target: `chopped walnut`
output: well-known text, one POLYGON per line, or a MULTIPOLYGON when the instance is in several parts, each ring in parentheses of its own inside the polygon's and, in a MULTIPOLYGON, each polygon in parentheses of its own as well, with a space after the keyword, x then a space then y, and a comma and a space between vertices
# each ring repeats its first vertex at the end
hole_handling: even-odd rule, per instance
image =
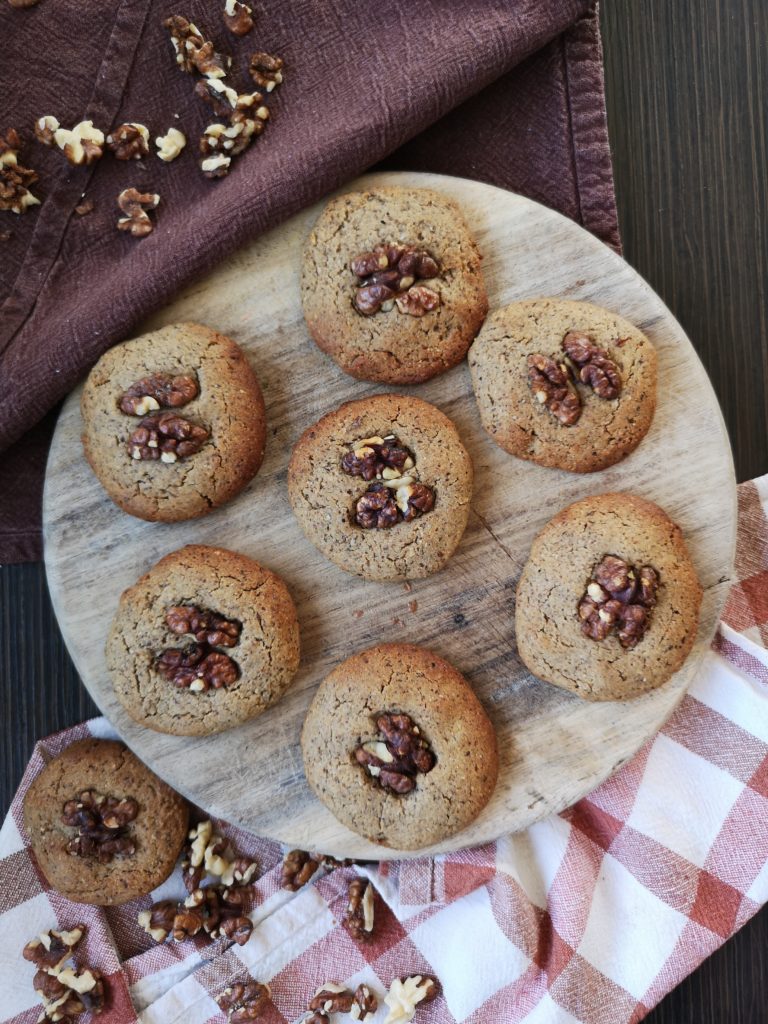
POLYGON ((384 437, 376 436, 354 442, 350 450, 342 457, 341 468, 350 475, 360 476, 367 482, 376 479, 397 479, 403 476, 403 472, 414 469, 415 463, 413 453, 399 441, 395 435, 389 434, 384 437))
POLYGON ((152 905, 150 909, 139 913, 137 919, 138 923, 149 936, 156 942, 163 943, 173 931, 174 920, 178 907, 173 900, 162 900, 152 905))
POLYGON ((403 294, 396 295, 395 301, 398 310, 402 313, 417 317, 421 317, 437 308, 440 304, 440 294, 425 286, 413 286, 403 294))
POLYGON ((619 368, 604 349, 600 348, 583 332, 569 331, 562 340, 562 347, 567 357, 576 368, 576 375, 581 382, 591 387, 595 394, 604 399, 612 400, 618 397, 622 389, 622 381, 619 368))
POLYGON ((227 655, 211 649, 208 645, 195 643, 181 649, 169 648, 160 653, 154 663, 156 669, 163 678, 180 688, 187 688, 196 693, 230 686, 238 680, 240 673, 237 663, 227 655))
POLYGON ((220 79, 210 78, 205 78, 196 83, 195 94, 212 106, 215 113, 221 116, 227 116, 237 107, 238 95, 236 90, 228 86, 220 79))
POLYGON ((350 263, 350 270, 359 280, 352 305, 363 315, 370 316, 382 310, 386 312, 392 309, 396 300, 399 311, 420 317, 440 304, 440 296, 432 290, 422 287, 414 288, 415 281, 437 278, 440 273, 439 263, 429 252, 413 245, 379 244, 371 251, 359 254, 350 263))
POLYGON ((34 939, 30 940, 25 946, 22 954, 24 959, 33 963, 35 967, 49 972, 54 971, 63 965, 72 955, 74 950, 83 938, 87 927, 83 924, 79 924, 67 930, 51 930, 42 933, 34 939))
POLYGON ((296 891, 304 885, 314 876, 320 865, 319 861, 305 851, 295 849, 286 855, 282 866, 281 879, 281 887, 291 891, 296 891))
POLYGON ((419 728, 407 714, 386 712, 376 716, 375 723, 380 736, 373 740, 360 741, 353 754, 354 758, 383 789, 402 795, 415 790, 417 773, 427 774, 435 767, 436 759, 431 747, 421 734, 419 728))
POLYGON ((216 52, 212 42, 206 41, 192 56, 192 62, 197 72, 210 79, 225 77, 231 65, 231 58, 227 55, 216 52))
POLYGON ((254 83, 268 93, 273 91, 276 86, 282 83, 283 79, 282 70, 285 62, 280 58, 264 52, 255 52, 251 57, 249 71, 254 83))
POLYGON ((178 157, 186 144, 186 138, 182 132, 174 127, 170 127, 165 135, 159 136, 155 138, 155 144, 158 150, 157 156, 165 162, 169 162, 178 157))
POLYGON ((175 15, 168 18, 163 22, 163 26, 169 30, 177 64, 182 71, 190 73, 199 70, 195 62, 195 57, 200 49, 204 46, 205 41, 195 25, 182 16, 175 15))
POLYGON ((229 1024, 242 1024, 257 1019, 263 1015, 270 997, 270 991, 268 986, 252 980, 228 986, 216 999, 219 1008, 227 1014, 229 1024))
POLYGON ((226 27, 235 35, 240 36, 247 34, 253 27, 252 8, 236 0, 226 0, 223 15, 226 27))
POLYGON ((392 493, 384 483, 377 483, 371 485, 365 493, 356 501, 354 509, 354 522, 364 529, 387 529, 396 525, 400 520, 400 512, 392 493))
POLYGON ((583 634, 594 641, 604 641, 614 629, 621 645, 625 649, 635 648, 649 628, 651 612, 657 602, 657 590, 660 583, 659 575, 653 567, 646 565, 638 569, 615 555, 606 555, 594 568, 584 594, 578 604, 578 614, 583 634))
POLYGON ((378 1000, 376 996, 367 985, 361 983, 355 991, 352 1005, 349 1012, 351 1017, 355 1020, 363 1022, 376 1013, 378 1006, 378 1000))
POLYGON ((193 605, 170 606, 166 612, 165 620, 169 630, 178 635, 191 635, 200 643, 206 643, 211 646, 232 647, 238 643, 243 625, 239 621, 228 619, 210 610, 205 610, 193 605))
MULTIPOLYGON (((205 155, 200 164, 201 169, 206 177, 210 179, 215 179, 224 177, 228 174, 232 158, 224 153, 215 153, 211 155, 205 155)), ((201 141, 201 149, 206 141, 207 137, 205 135, 201 141)))
POLYGON ((384 1024, 408 1024, 414 1017, 418 1004, 430 1002, 437 996, 439 988, 435 979, 429 976, 416 975, 400 979, 396 977, 392 982, 389 990, 384 999, 385 1005, 390 1009, 384 1024))
POLYGON ((142 416, 160 409, 178 408, 187 404, 199 395, 199 386, 196 376, 192 374, 173 375, 169 373, 155 373, 132 384, 122 395, 118 403, 119 409, 127 415, 142 416))
POLYGON ((19 214, 24 213, 29 207, 40 204, 40 200, 31 194, 28 188, 38 180, 37 172, 18 164, 18 155, 21 148, 21 140, 15 129, 8 129, 4 137, 0 136, 0 210, 10 211, 19 214))
POLYGON ((320 1011, 327 1015, 331 1013, 349 1013, 353 1002, 354 996, 351 990, 342 985, 328 981, 318 989, 309 1004, 309 1010, 320 1011))
POLYGON ((143 418, 129 436, 126 445, 131 458, 135 460, 159 460, 165 463, 174 463, 198 453, 209 437, 208 430, 172 412, 166 412, 143 418))
POLYGON ((50 115, 39 118, 35 123, 34 132, 37 139, 43 144, 49 147, 55 145, 55 133, 60 127, 58 119, 50 115))
POLYGON ((138 123, 123 123, 106 136, 106 145, 118 160, 143 159, 149 154, 149 131, 146 126, 138 123))
MULTIPOLYGON (((371 883, 366 878, 356 878, 350 883, 348 893, 348 904, 346 920, 347 928, 352 936, 359 940, 369 940, 373 934, 374 920, 374 900, 375 892, 371 883)), ((387 760, 391 755, 385 745, 381 744, 384 749, 384 763, 392 763, 387 760)))
POLYGON ((135 851, 135 842, 128 834, 128 826, 137 816, 139 809, 138 803, 131 797, 120 798, 102 795, 93 790, 86 790, 63 805, 62 821, 66 826, 78 829, 77 834, 70 839, 65 848, 70 855, 95 859, 102 863, 109 863, 115 856, 131 856, 135 851))
POLYGON ((78 216, 82 217, 87 215, 93 211, 95 207, 95 205, 93 201, 89 199, 83 199, 78 205, 74 207, 74 211, 78 216))
POLYGON ((160 201, 160 196, 156 194, 141 194, 134 188, 130 188, 121 192, 117 198, 118 206, 125 215, 118 219, 117 225, 118 229, 128 231, 135 237, 143 237, 152 232, 154 226, 147 211, 156 209, 160 201))
POLYGON ((100 129, 94 127, 92 121, 86 120, 77 124, 70 130, 59 127, 53 133, 54 140, 58 148, 62 150, 67 160, 74 166, 90 165, 103 156, 104 134, 100 129))
POLYGON ((546 407, 563 426, 572 426, 579 420, 582 411, 581 400, 572 382, 567 364, 558 364, 552 359, 537 353, 528 356, 528 382, 536 401, 546 407))

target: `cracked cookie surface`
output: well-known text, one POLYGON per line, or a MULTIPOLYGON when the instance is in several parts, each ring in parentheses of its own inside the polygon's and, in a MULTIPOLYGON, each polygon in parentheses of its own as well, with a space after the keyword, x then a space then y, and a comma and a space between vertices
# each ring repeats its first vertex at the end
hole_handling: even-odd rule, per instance
POLYGON ((393 384, 420 383, 460 363, 486 316, 488 304, 480 269, 481 256, 456 202, 433 190, 384 187, 369 191, 347 193, 331 200, 325 207, 305 245, 302 268, 302 305, 308 329, 320 349, 330 355, 343 371, 356 378, 393 384), (397 307, 366 317, 354 308, 355 293, 360 283, 349 267, 352 260, 379 245, 414 245, 429 252, 439 263, 440 276, 421 282, 439 295, 439 306, 421 317, 399 312, 397 307))
POLYGON ((171 874, 186 836, 188 813, 185 801, 154 774, 120 742, 89 738, 75 742, 50 761, 29 788, 24 801, 24 820, 37 861, 50 885, 65 897, 76 902, 100 905, 120 904, 144 895, 162 883, 171 874), (139 810, 127 830, 135 845, 135 852, 129 857, 116 857, 105 864, 94 858, 74 856, 67 852, 67 845, 76 830, 62 823, 63 805, 85 790, 136 800, 139 810))
POLYGON ((632 698, 664 684, 682 665, 695 642, 702 590, 680 529, 659 506, 631 494, 613 493, 588 498, 571 505, 554 517, 535 538, 517 588, 515 625, 519 653, 526 666, 536 676, 590 700, 618 700, 632 698), (659 581, 649 625, 641 640, 631 649, 624 648, 615 632, 598 642, 583 634, 578 609, 595 567, 609 553, 635 566, 653 565, 659 581))
POLYGON ((625 319, 590 303, 548 298, 514 303, 491 313, 469 352, 468 361, 482 425, 494 441, 509 453, 544 466, 582 473, 597 471, 619 462, 637 447, 650 428, 656 405, 657 352, 645 335, 625 319), (562 345, 565 335, 572 331, 584 332, 618 365, 622 389, 617 399, 602 399, 591 388, 577 381, 575 387, 581 403, 581 413, 574 424, 566 427, 543 403, 537 402, 528 379, 528 358, 539 354, 560 364, 566 360, 562 345))
POLYGON ((82 393, 83 443, 88 462, 111 499, 126 512, 146 520, 171 522, 200 517, 234 497, 258 471, 264 456, 266 432, 264 402, 258 381, 242 350, 228 338, 208 328, 190 323, 170 325, 116 346, 103 354, 90 373, 82 393), (159 414, 175 414, 205 428, 209 436, 196 453, 172 463, 132 458, 126 442, 142 422, 141 416, 125 414, 119 407, 122 395, 138 382, 155 374, 192 376, 199 386, 199 394, 175 409, 160 408, 159 414))
POLYGON ((300 655, 298 622, 295 607, 283 579, 244 555, 222 549, 191 544, 164 557, 123 594, 107 640, 107 665, 117 697, 134 720, 155 730, 178 735, 205 735, 231 728, 259 714, 281 697, 298 669, 300 655), (169 628, 166 617, 169 608, 191 605, 207 609, 242 625, 238 640, 233 646, 211 645, 236 661, 239 676, 229 685, 200 691, 175 685, 158 671, 157 658, 166 649, 183 648, 194 638, 177 636, 169 628))
POLYGON ((301 743, 306 777, 315 794, 344 825, 369 840, 395 849, 412 850, 429 846, 461 830, 479 815, 493 794, 498 772, 497 742, 493 726, 467 681, 453 666, 425 648, 407 644, 382 644, 353 655, 331 672, 321 684, 308 711, 302 731, 301 743), (380 786, 354 759, 354 749, 376 732, 375 717, 385 711, 409 715, 434 754, 435 762, 427 774, 419 774, 415 788, 402 796, 380 786))
POLYGON ((288 470, 288 495, 296 517, 307 538, 331 561, 344 570, 371 580, 413 579, 426 577, 442 568, 458 546, 468 521, 473 475, 471 460, 451 420, 433 405, 416 398, 388 394, 372 396, 346 403, 306 430, 293 449, 288 470), (392 433, 413 454, 419 481, 434 490, 434 508, 409 522, 398 522, 389 529, 363 529, 354 522, 353 514, 356 502, 367 489, 365 481, 342 470, 342 460, 356 442, 392 433))

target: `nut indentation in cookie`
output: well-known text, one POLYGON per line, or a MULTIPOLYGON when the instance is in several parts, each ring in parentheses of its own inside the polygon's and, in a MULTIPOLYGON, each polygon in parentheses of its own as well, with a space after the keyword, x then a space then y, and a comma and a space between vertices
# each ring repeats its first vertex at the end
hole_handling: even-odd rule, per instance
POLYGON ((651 565, 644 565, 639 569, 616 556, 608 554, 594 568, 584 594, 579 603, 578 610, 582 633, 594 641, 603 641, 615 629, 622 648, 627 649, 635 647, 645 635, 650 625, 651 611, 655 607, 660 580, 658 572, 651 565))
POLYGON ((341 467, 344 472, 371 482, 365 493, 355 500, 351 515, 352 521, 363 529, 387 529, 401 522, 409 522, 434 508, 435 490, 419 481, 414 453, 402 444, 393 433, 382 437, 377 435, 354 442, 341 461, 341 467))
POLYGON ((160 675, 175 686, 189 689, 193 692, 202 692, 232 685, 240 676, 239 665, 230 657, 214 648, 219 647, 232 647, 238 644, 243 627, 239 621, 227 618, 211 610, 200 608, 194 605, 170 606, 166 612, 165 621, 170 631, 177 635, 192 635, 197 641, 182 648, 166 648, 156 657, 155 666, 160 675))
POLYGON ((139 803, 132 797, 119 798, 114 796, 101 794, 93 790, 85 790, 63 805, 61 820, 65 826, 78 830, 66 844, 66 852, 73 856, 96 859, 101 863, 108 863, 115 857, 133 856, 136 849, 136 842, 129 834, 128 826, 139 814, 139 803))
POLYGON ((426 739, 422 736, 419 728, 409 715, 395 712, 386 712, 376 716, 376 726, 379 735, 376 739, 361 741, 354 751, 354 758, 383 789, 400 795, 412 792, 416 787, 418 773, 427 774, 433 769, 436 763, 435 755, 426 739))
POLYGON ((400 313, 420 317, 440 306, 440 294, 433 289, 415 283, 422 280, 432 280, 439 277, 441 270, 438 260, 427 250, 412 244, 401 245, 381 243, 375 246, 372 251, 360 253, 350 261, 350 270, 359 279, 353 301, 354 308, 362 315, 372 316, 380 312, 389 312, 396 306, 400 313))

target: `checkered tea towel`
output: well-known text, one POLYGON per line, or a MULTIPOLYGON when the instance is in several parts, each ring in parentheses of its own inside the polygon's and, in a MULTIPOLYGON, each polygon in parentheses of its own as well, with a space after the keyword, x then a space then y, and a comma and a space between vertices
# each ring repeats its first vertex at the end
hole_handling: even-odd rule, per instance
MULTIPOLYGON (((196 940, 153 947, 136 922, 137 912, 159 898, 184 895, 179 872, 149 897, 123 907, 100 909, 72 905, 47 887, 27 846, 22 821, 22 795, 46 761, 76 737, 112 734, 102 718, 39 743, 0 835, 0 986, 3 1011, 14 1024, 33 1024, 40 1014, 32 983, 34 967, 20 957, 23 943, 40 931, 84 921, 89 928, 83 957, 107 976, 110 998, 102 1024, 225 1024, 214 997, 231 983, 250 978, 270 984, 271 998, 261 1019, 273 1024, 300 1021, 315 990, 330 980, 354 988, 363 981, 381 998, 394 978, 421 973, 438 976, 443 993, 416 1011, 416 1023, 633 1024, 753 915, 768 898, 768 477, 740 486, 737 577, 716 639, 687 695, 659 734, 613 777, 569 810, 486 846, 432 859, 322 871, 297 894, 280 889, 281 848, 220 823, 237 850, 260 861, 253 934, 245 946, 196 940), (374 936, 370 942, 357 941, 344 926, 348 882, 358 873, 368 874, 378 891, 374 936)), ((383 1005, 370 1024, 382 1024, 388 1009, 383 1005)))

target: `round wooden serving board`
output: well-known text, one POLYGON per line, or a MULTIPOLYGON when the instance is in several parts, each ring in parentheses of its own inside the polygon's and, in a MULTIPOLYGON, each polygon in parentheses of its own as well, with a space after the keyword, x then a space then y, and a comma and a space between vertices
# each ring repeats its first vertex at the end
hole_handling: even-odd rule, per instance
POLYGON ((423 853, 456 849, 520 829, 575 802, 624 762, 657 730, 680 700, 712 637, 731 574, 735 536, 735 480, 727 435, 712 387, 686 335, 654 292, 622 259, 573 222, 531 201, 487 185, 449 177, 390 173, 367 176, 348 188, 393 184, 437 188, 458 199, 481 247, 491 309, 521 298, 556 296, 592 301, 626 317, 648 334, 659 354, 659 402, 651 432, 632 456, 605 472, 577 476, 519 461, 499 449, 482 431, 466 363, 420 387, 399 389, 431 401, 454 420, 475 464, 475 489, 468 529, 455 556, 441 573, 411 585, 368 583, 332 566, 305 539, 293 517, 286 495, 286 469, 292 447, 306 427, 347 400, 388 389, 350 379, 314 346, 302 321, 299 286, 301 248, 321 207, 307 210, 232 257, 143 326, 144 330, 181 320, 195 320, 228 334, 245 348, 264 388, 268 420, 267 455, 260 473, 238 499, 201 520, 171 525, 144 523, 112 505, 85 462, 80 443, 79 390, 70 396, 60 416, 49 459, 44 504, 47 573, 53 602, 70 652, 89 692, 131 748, 164 779, 208 812, 297 847, 357 858, 395 857, 399 852, 375 846, 341 826, 307 788, 298 740, 306 709, 320 680, 350 653, 381 641, 407 641, 427 645, 456 665, 472 683, 498 730, 501 768, 495 797, 470 828, 423 853), (531 677, 518 658, 513 627, 515 586, 535 533, 559 510, 585 495, 624 489, 657 501, 682 528, 705 590, 697 645, 683 669, 662 689, 629 702, 589 703, 531 677), (235 730, 198 740, 158 734, 133 723, 114 696, 105 667, 104 642, 121 592, 166 553, 189 543, 220 545, 243 552, 283 575, 297 604, 302 634, 302 667, 286 696, 267 713, 235 730))

